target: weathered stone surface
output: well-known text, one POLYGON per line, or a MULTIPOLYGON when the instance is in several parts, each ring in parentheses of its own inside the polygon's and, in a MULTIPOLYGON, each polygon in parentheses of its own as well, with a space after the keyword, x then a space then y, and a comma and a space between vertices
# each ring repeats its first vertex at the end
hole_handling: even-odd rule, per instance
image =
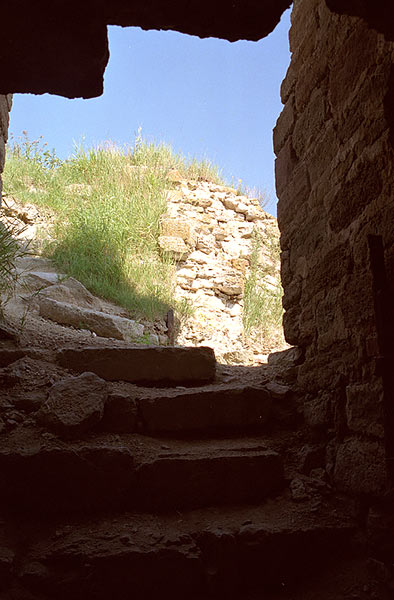
POLYGON ((49 286, 55 286, 58 281, 58 274, 50 272, 50 273, 35 271, 24 273, 21 277, 20 282, 24 290, 32 291, 36 291, 41 290, 49 286))
POLYGON ((346 391, 346 408, 347 424, 350 430, 363 434, 367 434, 381 438, 384 438, 383 413, 383 392, 380 380, 373 383, 355 384, 347 386, 346 391))
POLYGON ((304 402, 304 418, 307 425, 313 429, 320 429, 322 430, 328 428, 332 422, 332 414, 331 397, 329 393, 322 392, 316 397, 308 400, 304 402))
POLYGON ((19 337, 17 330, 5 323, 0 321, 0 340, 10 340, 14 342, 17 342, 19 337))
POLYGON ((136 383, 144 383, 152 385, 161 384, 177 384, 197 382, 202 383, 212 381, 215 375, 216 364, 214 352, 211 348, 151 347, 138 348, 134 347, 114 348, 90 347, 81 349, 66 349, 58 351, 57 360, 62 366, 78 372, 85 371, 92 371, 104 379, 112 381, 121 380, 136 383))
POLYGON ((205 432, 227 430, 241 430, 251 428, 259 428, 265 425, 270 415, 272 399, 268 391, 260 386, 245 387, 240 385, 226 385, 216 389, 206 389, 202 388, 154 398, 139 398, 138 404, 143 427, 148 432, 189 432, 196 431, 205 432))
POLYGON ((100 311, 101 309, 101 302, 87 290, 85 286, 75 279, 70 277, 63 282, 46 288, 40 292, 40 298, 46 298, 69 304, 75 305, 81 308, 90 308, 100 311))
POLYGON ((101 337, 113 338, 128 341, 132 341, 141 337, 144 332, 144 326, 130 319, 86 308, 82 308, 74 305, 48 298, 40 298, 39 303, 40 316, 55 321, 60 324, 71 326, 80 329, 88 329, 101 337))
POLYGON ((340 445, 337 453, 334 474, 334 480, 339 489, 354 494, 363 494, 377 496, 382 495, 386 488, 388 482, 385 461, 385 453, 383 443, 375 441, 366 441, 355 438, 350 438, 340 445))
POLYGON ((26 351, 14 348, 9 349, 7 348, 0 348, 0 368, 6 367, 17 360, 26 356, 26 351))
POLYGON ((70 439, 79 437, 99 423, 104 413, 104 408, 108 393, 107 383, 93 373, 85 372, 79 376, 66 378, 54 384, 49 391, 48 398, 36 416, 40 424, 52 430, 62 437, 70 439))
POLYGON ((113 392, 109 394, 105 404, 104 413, 101 423, 101 428, 106 431, 113 431, 118 433, 123 432, 131 433, 137 431, 139 422, 138 415, 138 409, 137 402, 129 397, 126 393, 121 393, 113 392))
MULTIPOLYGON (((277 123, 274 140, 277 162, 278 220, 281 231, 283 300, 285 337, 288 342, 305 350, 305 360, 298 368, 298 384, 313 396, 304 403, 304 418, 314 432, 332 427, 340 437, 351 431, 363 436, 382 437, 382 404, 379 392, 372 391, 373 355, 366 346, 375 329, 372 283, 367 237, 368 232, 382 235, 389 283, 393 288, 393 270, 390 266, 393 247, 391 193, 393 182, 392 164, 394 160, 392 137, 393 124, 392 97, 393 44, 358 18, 339 17, 327 8, 327 4, 345 13, 359 14, 358 2, 339 3, 334 0, 295 0, 289 37, 293 59, 282 87, 285 108, 277 123), (343 379, 329 400, 327 392, 338 375, 343 379)), ((371 20, 381 9, 363 7, 363 16, 371 20)))
POLYGON ((272 251, 278 241, 278 232, 275 219, 263 210, 259 200, 237 195, 236 191, 223 186, 200 180, 184 180, 175 197, 169 196, 167 214, 162 218, 161 225, 162 235, 159 241, 160 246, 170 252, 177 261, 181 261, 177 268, 175 293, 177 300, 188 304, 193 310, 193 314, 180 323, 176 342, 186 345, 207 345, 213 347, 217 355, 221 357, 244 353, 248 344, 248 364, 259 363, 261 356, 274 347, 279 348, 285 345, 280 327, 271 335, 246 341, 243 330, 243 297, 244 285, 251 272, 251 257, 258 236, 261 244, 256 260, 262 272, 257 271, 257 283, 275 293, 280 293, 278 262, 272 251))
POLYGON ((176 261, 184 260, 190 251, 190 249, 181 237, 164 235, 160 235, 158 241, 160 248, 162 252, 167 253, 172 256, 176 261))
POLYGON ((182 508, 257 501, 283 488, 284 484, 282 460, 277 453, 269 450, 256 450, 249 448, 247 452, 232 450, 228 451, 224 450, 205 455, 194 455, 189 451, 185 456, 180 453, 166 457, 164 453, 160 458, 141 464, 138 473, 138 490, 140 494, 140 502, 144 509, 182 508))
POLYGON ((44 515, 66 511, 92 511, 102 508, 115 507, 122 504, 126 491, 133 486, 135 478, 134 459, 130 450, 111 440, 93 442, 89 444, 76 442, 59 445, 59 441, 40 438, 26 438, 26 429, 23 428, 24 440, 17 429, 11 439, 2 436, 0 451, 0 480, 2 492, 0 504, 3 508, 12 506, 16 509, 29 514, 33 511, 44 515))
MULTIPOLYGON (((176 218, 172 217, 163 217, 160 223, 160 227, 162 236, 167 236, 180 238, 187 244, 194 246, 196 242, 196 234, 193 226, 188 220, 184 219, 176 218)), ((179 201, 184 198, 182 194, 180 197, 178 195, 177 200, 179 201)))
MULTIPOLYGON (((270 589, 283 587, 283 580, 291 584, 312 579, 320 565, 339 548, 348 551, 355 536, 355 526, 349 518, 336 516, 330 507, 322 506, 317 516, 312 502, 297 504, 282 498, 274 503, 268 501, 252 507, 223 507, 219 510, 189 511, 179 514, 135 513, 119 514, 93 518, 88 523, 78 516, 73 516, 73 527, 60 521, 38 532, 36 539, 31 540, 18 564, 18 574, 26 590, 34 590, 36 595, 49 589, 55 598, 86 598, 94 592, 95 600, 123 600, 125 589, 132 589, 137 598, 154 598, 158 594, 178 600, 211 597, 213 590, 217 598, 243 598, 246 590, 253 596, 270 595, 270 589), (262 560, 265 564, 264 577, 260 576, 262 560), (216 565, 207 577, 207 565, 216 565), (29 578, 29 573, 37 573, 36 579, 29 578), (57 576, 61 568, 62 577, 57 576)), ((11 527, 17 529, 18 521, 11 527)))
POLYGON ((276 352, 269 354, 267 363, 272 366, 283 368, 297 366, 303 362, 304 358, 304 353, 302 349, 297 347, 293 347, 282 351, 276 352))

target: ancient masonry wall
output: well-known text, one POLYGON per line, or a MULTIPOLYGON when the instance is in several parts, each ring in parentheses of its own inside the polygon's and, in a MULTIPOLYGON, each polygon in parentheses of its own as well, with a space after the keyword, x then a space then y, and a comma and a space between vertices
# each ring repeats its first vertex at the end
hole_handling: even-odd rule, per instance
POLYGON ((279 226, 281 233, 282 282, 284 287, 284 325, 287 342, 305 348, 305 361, 299 368, 299 385, 308 392, 304 408, 305 419, 311 428, 327 435, 327 465, 338 485, 350 492, 380 494, 385 486, 381 380, 375 374, 377 346, 367 234, 382 234, 390 282, 394 284, 394 229, 392 225, 394 198, 394 117, 394 45, 366 25, 361 19, 331 14, 323 0, 295 0, 290 35, 292 61, 280 92, 285 106, 274 131, 279 226))
POLYGON ((176 339, 177 343, 187 345, 206 345, 214 348, 218 360, 233 363, 258 363, 266 360, 265 354, 284 347, 282 330, 274 331, 266 338, 257 339, 252 342, 245 340, 243 327, 244 285, 250 274, 251 258, 258 239, 257 261, 260 285, 270 294, 281 294, 277 254, 274 250, 278 243, 279 235, 276 219, 262 209, 257 199, 237 194, 234 189, 204 181, 190 181, 170 172, 169 176, 175 188, 168 192, 168 212, 162 219, 159 243, 163 251, 171 254, 177 263, 175 297, 180 301, 187 302, 193 313, 180 327, 176 339))
POLYGON ((12 95, 10 94, 8 95, 0 95, 0 206, 1 204, 2 183, 1 176, 2 171, 3 173, 5 158, 5 145, 7 141, 8 137, 9 115, 9 111, 11 110, 12 102, 12 95))

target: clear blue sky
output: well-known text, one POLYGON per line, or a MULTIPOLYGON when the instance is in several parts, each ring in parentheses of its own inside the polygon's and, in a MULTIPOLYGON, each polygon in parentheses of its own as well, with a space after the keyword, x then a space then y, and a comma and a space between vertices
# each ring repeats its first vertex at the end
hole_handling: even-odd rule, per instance
POLYGON ((266 210, 276 214, 276 199, 274 189, 274 157, 272 147, 272 130, 282 107, 278 93, 289 63, 288 36, 290 10, 285 12, 280 23, 270 36, 258 42, 229 42, 213 38, 203 39, 174 32, 144 31, 137 28, 109 27, 110 59, 105 75, 103 97, 87 100, 70 100, 55 96, 15 95, 11 118, 10 130, 16 138, 26 129, 31 140, 42 135, 50 148, 55 148, 59 157, 64 158, 73 152, 74 144, 84 138, 87 146, 107 140, 131 144, 140 126, 145 139, 168 142, 186 156, 205 157, 218 164, 227 179, 236 183, 240 178, 245 186, 266 191, 272 198, 266 210))

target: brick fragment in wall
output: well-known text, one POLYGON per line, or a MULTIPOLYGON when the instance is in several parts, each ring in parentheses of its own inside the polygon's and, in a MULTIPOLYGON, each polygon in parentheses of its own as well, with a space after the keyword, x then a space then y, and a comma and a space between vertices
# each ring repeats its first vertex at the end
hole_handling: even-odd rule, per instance
POLYGON ((354 19, 349 22, 353 26, 351 31, 341 43, 341 48, 333 47, 337 50, 332 56, 329 80, 329 98, 333 111, 338 112, 342 111, 353 95, 357 93, 360 80, 364 75, 370 64, 376 65, 376 57, 378 38, 378 34, 372 30, 370 30, 364 22, 358 19, 354 19))
POLYGON ((346 409, 347 425, 350 430, 361 434, 373 436, 380 438, 384 438, 383 415, 383 391, 381 381, 378 379, 369 383, 353 384, 346 387, 346 409))
POLYGON ((301 297, 302 285, 302 279, 299 277, 292 279, 291 283, 286 288, 286 292, 282 299, 282 305, 285 310, 299 303, 301 297))
POLYGON ((385 453, 383 443, 376 441, 362 440, 354 437, 347 440, 339 446, 337 453, 334 474, 334 482, 339 489, 345 492, 360 495, 377 496, 381 496, 384 492, 387 486, 387 473, 385 463, 385 453))
POLYGON ((298 218, 301 208, 308 200, 310 192, 310 184, 309 175, 305 163, 299 163, 293 171, 291 179, 287 181, 286 187, 280 195, 277 207, 278 220, 281 230, 283 230, 298 218), (294 214, 296 211, 296 217, 294 214))
POLYGON ((304 300, 308 300, 325 290, 331 289, 339 284, 342 278, 349 277, 351 274, 353 264, 351 248, 348 241, 337 245, 333 244, 331 248, 327 250, 321 249, 314 257, 314 261, 309 260, 310 268, 310 273, 305 288, 304 300))
POLYGON ((373 144, 382 134, 387 127, 387 115, 385 115, 385 107, 382 103, 382 93, 386 89, 385 99, 389 93, 390 80, 389 82, 389 69, 387 64, 380 64, 375 67, 370 65, 368 72, 363 81, 362 85, 358 87, 357 93, 353 95, 353 101, 349 103, 339 114, 335 114, 335 122, 337 127, 338 137, 341 143, 351 140, 354 141, 353 148, 357 144, 359 140, 363 142, 364 147, 373 144), (358 110, 361 104, 363 107, 363 111, 358 110))
POLYGON ((326 96, 321 89, 315 88, 312 92, 309 102, 304 111, 298 116, 297 121, 294 127, 293 140, 293 146, 297 156, 302 156, 305 151, 311 147, 311 140, 314 140, 316 133, 323 129, 329 114, 329 109, 326 96))
POLYGON ((320 87, 325 90, 327 85, 324 81, 328 72, 328 67, 318 47, 312 56, 308 60, 301 63, 300 70, 296 79, 295 90, 295 105, 297 113, 301 114, 306 107, 313 90, 320 87))
POLYGON ((283 323, 286 341, 291 345, 297 345, 300 337, 299 322, 301 309, 299 305, 296 305, 285 311, 283 318, 283 323))
POLYGON ((7 141, 8 137, 9 113, 9 105, 8 100, 6 95, 0 95, 0 133, 4 139, 4 141, 7 141))
POLYGON ((330 226, 334 232, 338 232, 351 224, 362 212, 365 207, 376 199, 381 193, 383 184, 382 179, 382 175, 376 160, 366 161, 361 160, 357 163, 357 167, 354 168, 350 179, 344 183, 337 196, 333 198, 330 213, 330 226), (346 201, 342 200, 346 197, 346 201))
POLYGON ((294 125, 295 118, 294 107, 294 103, 292 99, 289 99, 285 106, 276 123, 276 125, 273 131, 273 140, 274 150, 277 155, 282 148, 287 139, 292 132, 294 125))
POLYGON ((280 93, 282 104, 286 104, 290 96, 294 91, 296 80, 294 65, 293 63, 290 63, 285 77, 281 84, 280 93))
POLYGON ((332 180, 333 162, 337 160, 338 154, 339 143, 337 135, 337 131, 332 122, 328 121, 323 128, 314 133, 314 143, 308 147, 308 156, 307 161, 310 180, 312 185, 323 180, 327 190, 331 184, 335 182, 332 180))
POLYGON ((315 7, 311 7, 309 11, 300 10, 298 16, 296 6, 292 14, 292 25, 289 31, 289 43, 290 49, 293 53, 296 52, 303 57, 309 57, 316 45, 319 24, 317 11, 315 7))
POLYGON ((6 154, 5 147, 5 142, 4 138, 0 133, 0 176, 4 168, 5 160, 5 152, 6 154))
POLYGON ((276 188, 279 195, 282 193, 286 186, 288 181, 291 180, 294 169, 297 163, 297 158, 293 149, 291 136, 286 142, 275 160, 275 170, 276 188))

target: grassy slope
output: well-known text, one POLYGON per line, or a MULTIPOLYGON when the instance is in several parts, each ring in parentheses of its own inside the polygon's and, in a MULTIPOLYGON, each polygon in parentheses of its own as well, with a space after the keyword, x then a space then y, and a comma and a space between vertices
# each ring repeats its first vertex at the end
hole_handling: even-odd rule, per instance
MULTIPOLYGON (((171 185, 165 178, 169 168, 175 168, 190 179, 200 178, 221 182, 218 170, 208 162, 187 161, 174 153, 168 146, 148 144, 138 137, 134 145, 123 149, 111 144, 87 150, 79 148, 71 158, 62 162, 38 140, 31 143, 26 135, 21 144, 16 144, 9 150, 4 175, 4 192, 15 196, 23 202, 31 202, 56 212, 55 242, 45 249, 61 270, 77 278, 96 294, 120 304, 137 316, 152 319, 165 315, 169 307, 176 305, 173 296, 174 264, 159 254, 158 243, 160 217, 167 209, 165 190, 171 185)), ((177 308, 182 312, 182 305, 177 308)))
MULTIPOLYGON (((40 139, 31 143, 26 135, 20 144, 15 143, 8 151, 4 178, 4 193, 13 195, 23 202, 30 202, 52 211, 57 215, 53 242, 45 247, 46 254, 52 257, 59 269, 78 279, 95 294, 113 301, 126 308, 135 316, 152 320, 165 315, 170 307, 175 307, 181 316, 187 316, 191 309, 185 303, 177 305, 174 299, 174 263, 160 254, 158 246, 160 218, 167 210, 166 191, 171 185, 166 178, 169 168, 175 168, 188 179, 202 179, 224 184, 217 169, 208 162, 187 161, 164 145, 148 144, 138 136, 133 146, 121 148, 109 143, 86 151, 79 147, 72 157, 64 161, 58 160, 53 150, 49 151, 40 139)), ((277 291, 266 290, 261 284, 262 271, 258 260, 262 239, 255 237, 250 272, 245 285, 243 322, 246 339, 257 340, 261 337, 267 337, 280 326, 282 315, 281 299, 282 291, 279 282, 277 291)), ((277 248, 272 247, 270 254, 275 260, 277 248)))

